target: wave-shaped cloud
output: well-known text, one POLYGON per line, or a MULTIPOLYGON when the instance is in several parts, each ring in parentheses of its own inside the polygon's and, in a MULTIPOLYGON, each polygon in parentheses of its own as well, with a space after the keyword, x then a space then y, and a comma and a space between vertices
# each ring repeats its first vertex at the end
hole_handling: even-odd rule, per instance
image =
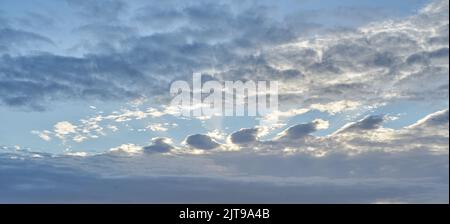
MULTIPOLYGON (((416 99, 420 98, 437 99, 448 97, 448 1, 437 0, 421 10, 417 15, 394 21, 381 21, 356 29, 323 34, 314 39, 304 37, 310 27, 308 23, 282 23, 270 18, 264 8, 254 8, 235 12, 224 3, 182 5, 172 11, 164 8, 139 16, 137 20, 148 21, 166 14, 181 17, 182 23, 172 29, 150 34, 139 32, 126 32, 128 36, 122 37, 125 30, 141 29, 138 27, 129 27, 119 16, 127 12, 127 8, 122 1, 85 2, 75 5, 89 9, 82 12, 97 14, 87 17, 89 25, 106 29, 95 28, 96 36, 100 35, 98 46, 91 48, 82 56, 62 56, 50 53, 37 55, 27 54, 0 57, 0 101, 7 106, 43 109, 50 101, 70 98, 113 100, 144 96, 167 95, 169 83, 175 79, 188 79, 193 71, 209 71, 212 64, 216 71, 215 77, 224 80, 242 80, 256 78, 282 81, 281 102, 296 102, 306 106, 325 104, 345 99, 365 103, 380 103, 395 99, 416 99), (118 36, 117 44, 111 45, 113 36, 118 36), (101 32, 111 40, 105 42, 101 32), (294 91, 299 89, 304 90, 299 94, 294 91), (92 21, 104 17, 109 19, 92 21), (115 29, 120 35, 113 35, 115 29), (160 79, 162 73, 166 78, 160 79)), ((1 38, 7 40, 16 34, 4 31, 1 38)))
MULTIPOLYGON (((169 139, 159 138, 153 140, 153 146, 143 147, 131 144, 119 146, 107 153, 92 155, 77 153, 56 156, 44 153, 37 153, 26 150, 3 148, 0 152, 0 179, 8 177, 8 181, 1 181, 0 202, 174 202, 255 203, 259 202, 288 203, 330 203, 357 202, 361 203, 418 202, 448 203, 448 110, 443 110, 429 115, 415 124, 400 130, 387 129, 382 127, 363 129, 355 136, 355 128, 350 132, 342 132, 325 137, 312 137, 298 146, 297 138, 287 140, 259 141, 252 137, 255 133, 254 128, 236 132, 233 144, 239 144, 242 150, 232 152, 216 150, 206 154, 191 153, 175 148, 169 139)), ((204 135, 192 135, 189 148, 210 150, 219 146, 211 143, 211 138, 204 135)))

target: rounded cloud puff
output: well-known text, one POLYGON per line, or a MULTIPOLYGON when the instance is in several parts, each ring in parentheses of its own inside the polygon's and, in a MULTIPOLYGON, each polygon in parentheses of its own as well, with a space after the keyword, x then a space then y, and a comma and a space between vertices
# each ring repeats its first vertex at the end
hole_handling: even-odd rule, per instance
POLYGON ((153 144, 144 148, 144 152, 147 153, 166 153, 171 151, 171 150, 175 148, 171 145, 172 141, 168 138, 156 138, 152 139, 153 144))
POLYGON ((350 123, 346 125, 335 133, 352 132, 364 130, 371 130, 380 128, 382 123, 386 120, 384 115, 369 115, 360 120, 356 122, 350 123))
POLYGON ((447 109, 445 110, 439 111, 429 115, 424 118, 420 120, 415 124, 410 127, 418 127, 422 126, 427 127, 439 126, 444 125, 448 125, 449 123, 449 110, 447 109))
POLYGON ((186 144, 191 147, 196 149, 209 150, 216 148, 220 146, 220 144, 214 141, 210 136, 201 134, 196 134, 194 135, 188 136, 185 141, 186 144))
POLYGON ((257 128, 251 128, 249 129, 242 129, 230 135, 230 139, 233 144, 246 144, 251 143, 257 141, 258 137, 259 129, 257 128))
POLYGON ((309 123, 297 124, 299 125, 292 126, 287 129, 281 133, 279 134, 278 138, 281 139, 289 139, 291 140, 304 138, 306 136, 318 130, 327 129, 329 125, 329 123, 330 122, 319 119, 317 119, 309 123))

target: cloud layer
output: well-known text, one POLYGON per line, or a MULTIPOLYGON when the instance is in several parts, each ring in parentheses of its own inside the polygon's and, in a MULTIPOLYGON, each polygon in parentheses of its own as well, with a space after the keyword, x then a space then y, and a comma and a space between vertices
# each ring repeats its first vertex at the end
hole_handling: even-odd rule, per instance
POLYGON ((151 146, 143 147, 132 144, 122 145, 102 154, 88 155, 81 153, 71 153, 59 156, 20 149, 3 148, 0 154, 0 179, 9 179, 1 182, 0 202, 172 202, 195 203, 200 202, 223 203, 342 203, 410 203, 419 202, 448 203, 448 128, 448 110, 443 110, 429 115, 412 125, 399 130, 387 129, 380 125, 380 117, 367 117, 357 122, 348 124, 344 130, 325 137, 316 137, 309 134, 314 131, 310 127, 318 121, 292 127, 283 132, 283 137, 266 142, 256 139, 257 129, 243 129, 231 135, 231 142, 220 145, 206 135, 191 135, 186 140, 186 148, 177 148, 168 138, 155 138, 151 146), (239 150, 229 151, 228 144, 237 145, 239 150), (192 153, 199 149, 209 150, 207 154, 192 153))
MULTIPOLYGON (((275 9, 265 1, 242 1, 239 7, 232 1, 201 1, 127 2, 119 0, 79 1, 57 1, 65 8, 63 17, 74 22, 69 25, 55 14, 31 12, 19 19, 0 12, 0 108, 4 124, 14 126, 0 129, 0 145, 25 127, 36 139, 59 149, 57 153, 5 146, 0 149, 0 202, 120 202, 306 203, 415 203, 448 203, 449 188, 449 125, 448 94, 449 52, 448 35, 449 3, 445 0, 432 1, 415 14, 403 17, 380 19, 371 11, 376 21, 355 12, 356 17, 371 22, 352 26, 342 26, 318 19, 314 12, 297 9, 275 9), (210 79, 221 81, 232 80, 266 80, 279 82, 279 110, 263 117, 242 119, 217 117, 186 118, 178 116, 168 104, 170 83, 176 80, 191 81, 192 72, 200 72, 210 79), (71 111, 69 105, 80 101, 89 107, 89 112, 71 111), (64 111, 56 106, 65 101, 67 114, 48 115, 48 111, 64 111), (102 148, 94 153, 91 143, 102 148), (107 105, 104 110, 92 102, 107 105), (413 115, 428 114, 419 119, 413 115), (46 23, 47 30, 38 29, 46 23)), ((35 143, 26 140, 29 136, 23 135, 20 143, 35 143)))
POLYGON ((169 3, 156 6, 152 3, 136 9, 120 1, 101 1, 93 3, 88 1, 76 4, 69 1, 76 15, 83 16, 85 22, 75 36, 81 43, 86 33, 90 33, 90 44, 84 45, 83 56, 59 55, 49 52, 18 55, 8 49, 10 40, 21 42, 53 42, 48 38, 27 31, 13 30, 6 24, 0 33, 0 49, 6 49, 0 59, 0 101, 7 106, 43 109, 52 101, 70 98, 75 99, 107 100, 128 99, 144 96, 167 95, 170 82, 176 79, 189 79, 192 72, 208 72, 215 69, 215 77, 224 80, 266 79, 283 81, 281 99, 285 107, 291 107, 292 103, 321 108, 325 105, 344 99, 365 104, 381 103, 397 99, 421 99, 434 100, 448 98, 448 1, 435 1, 424 8, 416 15, 403 19, 373 23, 354 30, 324 30, 319 38, 307 38, 308 31, 315 28, 307 19, 303 23, 288 17, 282 22, 270 17, 271 13, 264 7, 250 7, 237 10, 228 3, 184 4, 174 7, 169 3), (152 32, 146 32, 139 22, 152 26, 152 32), (160 30, 159 21, 164 21, 165 26, 160 30))

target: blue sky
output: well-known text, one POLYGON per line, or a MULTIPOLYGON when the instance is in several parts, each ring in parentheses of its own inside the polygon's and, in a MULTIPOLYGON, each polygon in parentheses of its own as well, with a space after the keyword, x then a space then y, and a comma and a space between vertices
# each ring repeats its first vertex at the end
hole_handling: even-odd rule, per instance
MULTIPOLYGON (((0 161, 18 167, 17 157, 30 163, 30 167, 45 163, 45 170, 36 170, 36 175, 45 174, 49 182, 55 177, 53 168, 59 165, 76 170, 72 175, 82 181, 85 172, 96 173, 98 182, 103 176, 150 177, 167 184, 165 179, 157 179, 169 175, 175 178, 212 178, 221 183, 231 181, 243 184, 243 179, 257 181, 256 190, 275 183, 279 178, 289 176, 295 184, 318 175, 328 188, 350 179, 350 184, 372 180, 380 181, 376 197, 338 195, 336 201, 343 201, 344 196, 363 202, 448 202, 448 145, 444 144, 448 137, 448 2, 439 0, 359 1, 354 0, 285 1, 132 1, 110 0, 89 1, 55 0, 22 1, 4 0, 0 2, 0 137, 0 161), (169 86, 176 80, 190 81, 193 71, 222 80, 266 80, 280 82, 278 122, 264 127, 261 122, 269 117, 179 117, 171 113, 169 86), (385 188, 396 187, 414 190, 419 179, 436 187, 416 195, 383 194, 385 188), (307 164, 317 168, 309 173, 291 173, 291 169, 310 168, 291 162, 306 156, 307 164), (408 173, 413 159, 422 160, 427 169, 416 175, 408 173), (287 165, 271 169, 261 166, 262 161, 282 163, 284 157, 287 165), (134 169, 113 167, 110 156, 118 163, 134 169), (373 162, 376 172, 363 165, 365 160, 373 162), (146 160, 161 164, 156 167, 144 166, 146 160), (340 164, 340 156, 347 157, 348 166, 340 164), (338 175, 328 170, 343 170, 338 175), (103 164, 100 169, 91 163, 103 164), (206 164, 211 169, 201 169, 206 164), (381 180, 392 178, 386 183, 381 180)), ((30 196, 41 191, 27 176, 10 185, 0 185, 14 192, 7 201, 28 201, 14 196, 21 191, 17 186, 30 186, 30 196)), ((0 171, 0 182, 16 174, 0 171)), ((122 195, 116 200, 133 202, 131 195, 122 195)), ((83 194, 76 199, 68 197, 65 201, 83 201, 83 194)), ((281 198, 268 196, 266 200, 282 202, 281 198)), ((30 197, 29 201, 46 199, 30 197)), ((49 201, 58 201, 50 194, 49 201)))

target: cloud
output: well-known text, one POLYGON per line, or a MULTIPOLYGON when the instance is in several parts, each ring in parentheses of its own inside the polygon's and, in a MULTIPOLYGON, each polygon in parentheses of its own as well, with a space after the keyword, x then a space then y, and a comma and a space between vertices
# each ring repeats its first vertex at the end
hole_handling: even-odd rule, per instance
POLYGON ((167 138, 156 138, 152 139, 153 144, 150 146, 144 147, 144 152, 147 153, 165 153, 170 152, 170 151, 175 148, 170 144, 172 144, 172 140, 167 138))
MULTIPOLYGON (((329 102, 331 103, 321 104, 313 104, 309 107, 312 109, 318 110, 323 112, 327 112, 330 114, 334 114, 346 111, 353 110, 354 110, 361 106, 360 102, 341 100, 343 101, 329 102)), ((346 88, 343 86, 339 87, 342 88, 346 88)))
POLYGON ((347 124, 343 128, 330 136, 328 140, 333 142, 332 144, 340 145, 340 147, 349 151, 359 153, 365 151, 410 151, 426 149, 435 153, 444 154, 448 154, 448 128, 448 122, 445 122, 446 110, 433 113, 418 121, 413 125, 398 129, 391 129, 380 126, 383 120, 378 116, 374 118, 370 116, 357 122, 347 124), (437 118, 439 125, 431 125, 433 118, 437 118))
POLYGON ((163 132, 168 130, 167 128, 162 125, 164 124, 152 124, 147 127, 152 131, 154 131, 163 132))
POLYGON ((43 131, 38 131, 34 130, 30 133, 37 135, 42 139, 45 141, 51 141, 52 138, 51 137, 52 132, 51 132, 47 130, 43 131))
MULTIPOLYGON (((99 111, 95 114, 81 119, 77 122, 73 124, 67 121, 58 122, 53 126, 54 131, 42 130, 41 131, 35 130, 31 134, 35 134, 45 141, 50 141, 52 137, 56 137, 61 140, 66 144, 68 139, 79 143, 89 140, 96 139, 112 133, 124 131, 124 126, 128 131, 132 131, 136 130, 140 132, 149 131, 162 133, 178 126, 178 123, 168 122, 157 123, 152 119, 160 118, 165 115, 167 115, 164 110, 160 110, 153 107, 141 108, 133 104, 130 109, 125 107, 120 110, 109 113, 104 113, 103 111, 99 111), (148 125, 143 128, 138 128, 136 129, 130 126, 133 121, 148 122, 148 125)), ((95 106, 89 106, 90 109, 97 110, 95 106)))
POLYGON ((448 45, 448 34, 444 31, 448 29, 448 13, 445 9, 449 5, 444 1, 434 1, 435 8, 440 11, 423 10, 418 14, 406 18, 389 21, 378 21, 353 30, 343 30, 330 34, 325 33, 319 38, 300 38, 290 43, 281 44, 261 54, 264 64, 278 70, 294 69, 302 72, 303 78, 283 83, 284 88, 280 91, 280 104, 315 109, 333 114, 346 110, 358 110, 367 105, 385 104, 397 100, 427 100, 436 102, 448 99, 448 45), (425 45, 417 44, 424 41, 425 45))
POLYGON ((257 128, 251 128, 247 129, 242 129, 230 135, 230 139, 233 144, 241 144, 252 143, 258 140, 259 129, 257 128))
MULTIPOLYGON (((100 113, 77 122, 60 121, 51 129, 31 132, 46 141, 56 138, 81 142, 104 135, 107 130, 119 130, 112 123, 125 126, 132 121, 146 122, 148 118, 163 118, 171 113, 170 108, 164 106, 170 83, 175 80, 189 80, 192 72, 202 71, 218 80, 276 80, 280 82, 280 110, 263 119, 272 120, 276 116, 286 119, 301 115, 310 118, 307 122, 290 126, 273 138, 266 133, 285 124, 278 123, 272 127, 257 126, 239 130, 225 139, 222 130, 203 134, 188 135, 182 144, 173 143, 170 138, 154 138, 149 146, 136 143, 118 144, 107 152, 93 155, 72 151, 63 156, 29 151, 19 147, 11 150, 0 148, 0 201, 13 202, 151 202, 279 202, 283 203, 356 202, 367 203, 385 201, 448 203, 448 108, 431 114, 407 127, 394 129, 382 126, 388 117, 374 114, 371 110, 380 105, 391 105, 403 100, 413 100, 438 105, 448 101, 448 1, 434 1, 414 15, 393 20, 382 20, 356 28, 327 29, 303 19, 280 15, 270 8, 254 3, 239 8, 229 2, 199 3, 146 3, 139 8, 135 17, 131 18, 136 5, 116 0, 68 2, 82 16, 71 34, 75 47, 56 53, 46 46, 54 43, 43 35, 13 27, 7 19, 0 19, 0 105, 23 109, 44 110, 55 101, 116 101, 147 98, 163 105, 161 110, 152 108, 140 109, 141 104, 105 115, 100 113), (359 121, 352 120, 336 132, 323 136, 315 133, 328 127, 330 123, 346 115, 351 117, 370 114, 359 121), (45 46, 35 52, 34 44, 45 46), (316 113, 330 121, 315 118, 316 113)), ((159 120, 146 127, 155 131, 165 131, 172 125, 159 120)))
MULTIPOLYGON (((18 21, 22 26, 31 28, 35 29, 39 29, 45 26, 49 28, 53 28, 55 26, 56 22, 55 18, 52 17, 44 13, 36 12, 27 12, 25 17, 18 19, 20 21, 18 21)), ((0 21, 0 26, 2 25, 0 21)))
POLYGON ((69 152, 65 154, 69 156, 80 157, 84 157, 88 156, 88 153, 84 152, 69 152))
POLYGON ((66 0, 67 3, 78 10, 80 14, 90 20, 99 20, 105 22, 110 22, 117 21, 122 13, 126 10, 127 6, 124 1, 118 0, 102 0, 98 1, 80 0, 66 0))
MULTIPOLYGON (((398 99, 426 99, 435 101, 448 98, 448 62, 448 40, 448 14, 446 1, 433 1, 433 10, 425 8, 415 15, 393 21, 379 21, 354 29, 321 30, 317 38, 311 39, 308 35, 310 30, 317 30, 319 26, 306 19, 301 22, 286 15, 280 19, 275 19, 269 9, 262 4, 250 4, 237 11, 230 2, 181 4, 168 3, 128 6, 124 2, 115 0, 104 0, 96 2, 86 1, 78 2, 68 1, 72 6, 85 14, 84 21, 75 31, 73 37, 83 49, 83 54, 60 56, 50 53, 34 55, 25 54, 0 58, 0 102, 8 106, 39 110, 46 109, 49 103, 56 100, 78 99, 107 101, 151 96, 163 101, 168 97, 168 86, 174 80, 188 80, 192 72, 215 71, 214 77, 220 80, 279 80, 284 85, 280 90, 280 104, 287 110, 310 107, 333 114, 346 110, 352 110, 359 106, 378 104, 398 99), (137 17, 129 19, 151 24, 158 27, 169 22, 168 28, 154 32, 127 20, 137 7, 137 17), (93 47, 82 43, 86 33, 93 34, 90 38, 93 47), (110 37, 106 42, 104 36, 110 37)), ((9 31, 5 39, 15 36, 9 31)))
POLYGON ((50 45, 50 46, 54 44, 52 40, 48 38, 38 34, 26 31, 10 28, 3 28, 0 23, 0 53, 7 53, 11 51, 16 50, 20 48, 24 48, 25 46, 42 45, 50 45))
MULTIPOLYGON (((101 40, 105 38, 109 38, 110 43, 117 41, 125 40, 136 32, 135 28, 124 25, 97 24, 89 24, 78 28, 78 31, 83 34, 87 34, 91 39, 97 40, 101 40)), ((99 47, 98 49, 108 53, 105 49, 105 43, 99 41, 103 47, 99 47)), ((111 47, 115 47, 112 44, 111 47)))
POLYGON ((290 127, 281 133, 279 134, 278 138, 281 139, 287 139, 292 140, 301 139, 305 137, 318 130, 325 129, 327 129, 329 124, 328 125, 328 121, 326 121, 319 119, 317 119, 312 122, 308 123, 300 124, 290 127))
MULTIPOLYGON (((97 155, 71 156, 56 156, 50 154, 3 148, 0 152, 0 180, 9 180, 0 182, 0 201, 5 203, 56 202, 70 203, 77 202, 126 202, 130 203, 147 202, 159 202, 194 203, 198 202, 223 203, 373 203, 383 201, 397 201, 405 203, 448 203, 448 154, 436 154, 426 148, 400 152, 378 151, 369 151, 354 155, 349 154, 344 150, 331 152, 321 157, 305 152, 287 153, 281 150, 273 151, 269 154, 256 151, 241 151, 196 155, 187 154, 174 156, 155 153, 141 153, 140 147, 129 145, 118 146, 117 150, 128 155, 131 151, 133 156, 124 156, 109 153, 97 155)), ((155 139, 154 144, 158 145, 166 140, 155 139)))
POLYGON ((56 136, 61 139, 65 139, 65 136, 71 134, 76 133, 77 126, 75 126, 69 122, 67 121, 63 121, 61 122, 57 122, 59 123, 55 124, 54 129, 55 136, 56 136))
POLYGON ((186 142, 187 146, 192 147, 196 149, 207 150, 215 149, 215 148, 219 147, 219 144, 210 137, 207 135, 200 134, 196 134, 194 135, 188 136, 185 141, 185 144, 186 142))
POLYGON ((385 116, 381 115, 370 115, 356 122, 350 123, 346 125, 339 130, 338 129, 337 133, 350 132, 358 132, 366 130, 372 130, 381 127, 382 122, 385 121, 385 116))
POLYGON ((144 149, 140 146, 133 144, 124 144, 117 147, 111 148, 109 151, 113 153, 124 153, 132 155, 135 154, 141 153, 143 150, 144 149))
MULTIPOLYGON (((448 154, 448 110, 443 110, 429 115, 412 125, 403 128, 395 129, 386 128, 381 125, 388 117, 379 115, 370 115, 356 122, 351 122, 346 124, 336 132, 323 136, 316 136, 312 135, 314 132, 328 128, 330 122, 319 119, 313 121, 292 126, 279 133, 275 138, 267 140, 258 140, 250 141, 246 144, 238 145, 238 151, 257 151, 272 154, 280 151, 289 154, 294 154, 303 153, 314 156, 320 157, 339 152, 346 154, 353 155, 371 152, 405 152, 419 150, 427 150, 434 153, 443 154, 448 154)), ((223 145, 221 148, 226 151, 229 145, 223 145)))
MULTIPOLYGON (((420 202, 448 203, 448 108, 426 116, 410 126, 398 130, 383 128, 381 116, 370 116, 344 126, 351 127, 351 132, 343 132, 317 137, 310 135, 314 130, 326 128, 327 122, 320 120, 293 126, 282 132, 285 138, 266 141, 256 139, 256 129, 243 129, 235 133, 251 146, 239 143, 240 151, 229 151, 215 150, 207 154, 193 154, 177 148, 168 138, 154 138, 152 146, 144 147, 133 144, 125 144, 111 149, 110 153, 93 155, 77 154, 61 156, 3 147, 0 151, 0 164, 9 168, 0 170, 0 180, 7 177, 9 181, 0 181, 3 190, 0 197, 3 202, 99 202, 128 202, 168 201, 188 203, 202 201, 221 203, 227 202, 234 203, 266 202, 283 203, 373 203, 387 201, 410 203, 420 202), (152 189, 144 186, 158 186, 158 196, 154 196, 152 189), (111 187, 124 185, 120 192, 111 187), (298 145, 298 138, 308 137, 298 145), (242 187, 253 190, 243 192, 242 187), (224 192, 234 196, 229 198, 224 192), (182 196, 189 192, 190 197, 182 196), (81 186, 83 194, 78 193, 81 186), (109 197, 101 197, 102 193, 109 197)), ((186 140, 186 148, 205 149, 223 148, 206 135, 191 135, 186 140)))
MULTIPOLYGON (((70 5, 79 10, 84 16, 80 26, 75 28, 71 38, 77 42, 74 48, 82 48, 82 54, 74 56, 70 54, 62 56, 48 52, 44 54, 27 54, 1 58, 0 77, 0 102, 7 106, 45 110, 50 102, 65 99, 101 100, 105 101, 134 98, 142 96, 168 96, 168 85, 175 79, 185 79, 190 77, 193 71, 201 71, 217 65, 219 70, 223 61, 231 61, 223 66, 235 67, 234 63, 248 56, 247 50, 251 51, 263 44, 273 44, 293 39, 297 30, 304 30, 305 26, 286 27, 283 23, 271 20, 264 8, 250 7, 242 12, 234 12, 224 3, 180 4, 181 9, 174 9, 182 14, 184 23, 181 27, 161 32, 140 32, 142 28, 133 23, 122 21, 121 16, 128 8, 124 2, 115 0, 103 0, 98 2, 84 1, 79 2, 68 1, 70 5), (91 35, 87 44, 85 40, 86 34, 91 35), (237 49, 244 49, 242 56, 237 49)), ((153 7, 140 10, 147 20, 158 20, 161 13, 151 14, 159 9, 153 7)))
POLYGON ((135 83, 138 79, 142 81, 143 77, 136 71, 129 66, 117 61, 110 57, 96 58, 80 58, 49 55, 40 55, 36 56, 24 56, 16 57, 4 56, 0 57, 0 102, 10 106, 44 108, 44 104, 49 101, 65 98, 66 99, 121 99, 129 97, 137 97, 138 93, 132 89, 136 88, 140 85, 135 83))
POLYGON ((447 108, 446 110, 438 111, 429 115, 418 121, 414 124, 409 127, 411 128, 417 128, 421 127, 430 128, 448 125, 449 123, 449 111, 447 108))
MULTIPOLYGON (((149 125, 146 128, 152 131, 157 132, 165 132, 169 130, 171 128, 176 127, 179 125, 175 123, 153 123, 149 125)), ((152 116, 151 113, 150 116, 152 116)))

